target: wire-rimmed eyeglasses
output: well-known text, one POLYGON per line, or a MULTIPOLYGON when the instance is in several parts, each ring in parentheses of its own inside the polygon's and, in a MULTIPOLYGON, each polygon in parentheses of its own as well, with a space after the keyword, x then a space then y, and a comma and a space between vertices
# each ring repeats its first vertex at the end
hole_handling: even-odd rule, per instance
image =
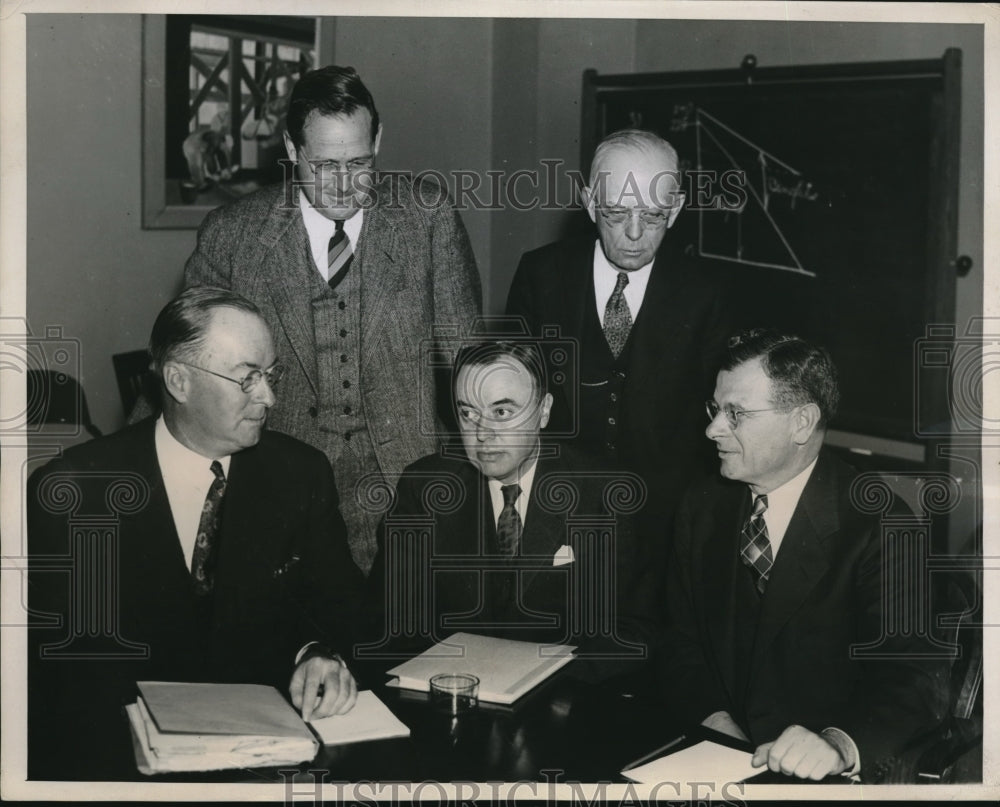
MULTIPOLYGON (((666 223, 672 210, 655 210, 643 209, 637 211, 639 220, 645 228, 659 227, 666 223)), ((614 225, 622 224, 631 218, 632 208, 601 206, 598 211, 607 223, 614 225)))
POLYGON ((722 412, 727 422, 732 429, 737 429, 741 423, 742 418, 749 415, 766 412, 780 412, 789 411, 791 407, 780 407, 749 410, 739 409, 731 405, 721 406, 714 400, 709 400, 705 402, 706 412, 711 422, 714 421, 720 412, 722 412))
POLYGON ((259 369, 250 370, 242 379, 236 379, 188 362, 179 361, 178 363, 197 369, 232 382, 238 385, 244 393, 249 393, 260 383, 261 379, 266 378, 268 385, 273 388, 279 383, 284 373, 284 368, 280 363, 276 363, 269 368, 263 370, 259 369))

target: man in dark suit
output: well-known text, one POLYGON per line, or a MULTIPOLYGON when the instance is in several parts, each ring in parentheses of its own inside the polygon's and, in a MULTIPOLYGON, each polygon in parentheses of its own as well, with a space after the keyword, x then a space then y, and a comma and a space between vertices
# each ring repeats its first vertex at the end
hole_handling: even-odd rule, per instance
POLYGON ((544 443, 539 437, 549 420, 554 399, 547 389, 541 355, 535 342, 486 341, 461 348, 455 362, 454 397, 462 446, 420 459, 406 469, 398 484, 395 499, 380 529, 380 550, 369 580, 370 609, 379 637, 396 650, 418 650, 461 629, 527 641, 582 643, 585 650, 632 659, 646 657, 643 641, 649 634, 649 580, 638 565, 630 513, 637 501, 638 480, 628 474, 595 472, 575 454, 544 443), (408 636, 393 635, 394 626, 414 625, 408 636))
POLYGON ((162 389, 163 415, 70 450, 32 475, 28 489, 29 605, 36 619, 30 632, 29 689, 29 770, 32 777, 101 778, 129 770, 131 754, 122 704, 134 700, 137 679, 267 683, 286 691, 306 719, 350 710, 356 698, 355 679, 335 649, 349 651, 364 579, 351 559, 330 464, 320 452, 288 436, 264 428, 281 370, 267 325, 254 305, 227 290, 205 287, 187 290, 163 309, 153 327, 150 349, 162 389))
MULTIPOLYGON (((665 141, 651 132, 628 130, 609 135, 596 149, 582 200, 598 236, 557 242, 523 255, 510 290, 506 313, 523 316, 532 332, 539 337, 546 326, 558 326, 562 338, 574 340, 578 345, 579 373, 565 373, 560 389, 570 411, 578 406, 577 421, 567 424, 580 448, 616 467, 639 473, 646 482, 651 495, 637 519, 642 542, 652 565, 662 570, 667 535, 677 500, 694 467, 707 461, 700 437, 701 400, 708 394, 726 332, 722 284, 712 269, 690 258, 670 243, 669 232, 683 206, 676 151, 665 141)), ((563 423, 553 423, 559 432, 568 427, 563 423)))
POLYGON ((423 347, 434 337, 434 328, 465 330, 481 310, 480 280, 466 230, 443 189, 430 182, 415 183, 396 173, 379 180, 373 170, 383 133, 373 98, 354 69, 330 66, 307 73, 291 92, 285 143, 295 180, 261 190, 207 215, 185 270, 185 284, 229 287, 258 305, 287 364, 284 393, 270 414, 271 426, 323 450, 333 466, 341 491, 341 504, 355 561, 367 573, 375 554, 375 533, 380 516, 361 485, 375 478, 393 483, 405 466, 437 448, 435 385, 423 370, 423 347))
POLYGON ((721 477, 690 488, 679 511, 667 592, 669 601, 663 691, 673 708, 689 719, 756 745, 753 763, 796 777, 818 779, 835 773, 859 773, 869 781, 884 778, 906 743, 940 718, 946 705, 947 662, 926 660, 930 640, 884 629, 887 608, 898 602, 906 568, 897 554, 884 549, 879 520, 861 513, 852 500, 853 469, 822 448, 826 425, 836 412, 838 393, 835 370, 827 352, 798 338, 767 331, 750 331, 735 339, 723 362, 708 410, 711 421, 706 433, 718 450, 721 477), (869 653, 855 652, 868 643, 869 653))

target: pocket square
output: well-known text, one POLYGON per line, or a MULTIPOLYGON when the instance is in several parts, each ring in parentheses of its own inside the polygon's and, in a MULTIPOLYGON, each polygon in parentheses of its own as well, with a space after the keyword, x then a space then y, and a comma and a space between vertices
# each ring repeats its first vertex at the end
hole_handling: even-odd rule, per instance
POLYGON ((556 552, 553 558, 553 566, 565 565, 574 562, 575 558, 572 547, 569 545, 562 545, 556 552))

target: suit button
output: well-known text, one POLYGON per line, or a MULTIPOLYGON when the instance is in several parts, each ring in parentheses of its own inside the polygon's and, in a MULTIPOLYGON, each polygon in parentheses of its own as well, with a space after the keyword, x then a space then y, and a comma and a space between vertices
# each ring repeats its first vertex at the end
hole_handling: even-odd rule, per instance
POLYGON ((610 398, 611 402, 615 402, 619 399, 616 393, 611 393, 610 398))
POLYGON ((616 425, 616 419, 613 417, 609 417, 608 420, 608 424, 613 426, 616 425))
POLYGON ((346 307, 345 301, 340 301, 338 304, 338 308, 343 311, 346 307))
POLYGON ((348 333, 346 329, 340 329, 339 334, 342 338, 347 336, 348 333))
POLYGON ((348 356, 345 354, 341 354, 340 358, 340 362, 345 364, 348 360, 348 356))
POLYGON ((344 380, 342 384, 343 388, 347 389, 351 387, 351 382, 348 380, 344 380))
POLYGON ((626 373, 624 371, 620 370, 614 370, 614 375, 621 379, 623 379, 626 377, 626 373))
POLYGON ((311 406, 308 410, 308 414, 313 418, 317 418, 318 412, 317 407, 313 406, 311 406))
POLYGON ((351 414, 352 410, 351 406, 347 405, 349 406, 344 406, 343 409, 344 414, 349 415, 351 414))

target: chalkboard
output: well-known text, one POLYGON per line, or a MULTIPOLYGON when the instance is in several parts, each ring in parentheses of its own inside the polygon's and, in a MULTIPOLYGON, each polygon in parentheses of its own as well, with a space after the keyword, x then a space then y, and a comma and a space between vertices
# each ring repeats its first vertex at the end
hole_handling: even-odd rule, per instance
POLYGON ((943 373, 925 379, 918 368, 918 343, 932 324, 954 322, 961 51, 950 48, 940 60, 762 69, 749 56, 738 70, 602 76, 590 70, 584 74, 582 165, 589 166, 596 143, 606 134, 629 126, 655 131, 671 142, 680 154, 688 205, 667 237, 726 272, 743 325, 774 325, 819 341, 830 349, 841 372, 842 412, 834 426, 847 432, 881 438, 878 445, 909 444, 911 458, 925 455, 916 436, 930 424, 945 425, 948 420, 948 393, 943 373))

